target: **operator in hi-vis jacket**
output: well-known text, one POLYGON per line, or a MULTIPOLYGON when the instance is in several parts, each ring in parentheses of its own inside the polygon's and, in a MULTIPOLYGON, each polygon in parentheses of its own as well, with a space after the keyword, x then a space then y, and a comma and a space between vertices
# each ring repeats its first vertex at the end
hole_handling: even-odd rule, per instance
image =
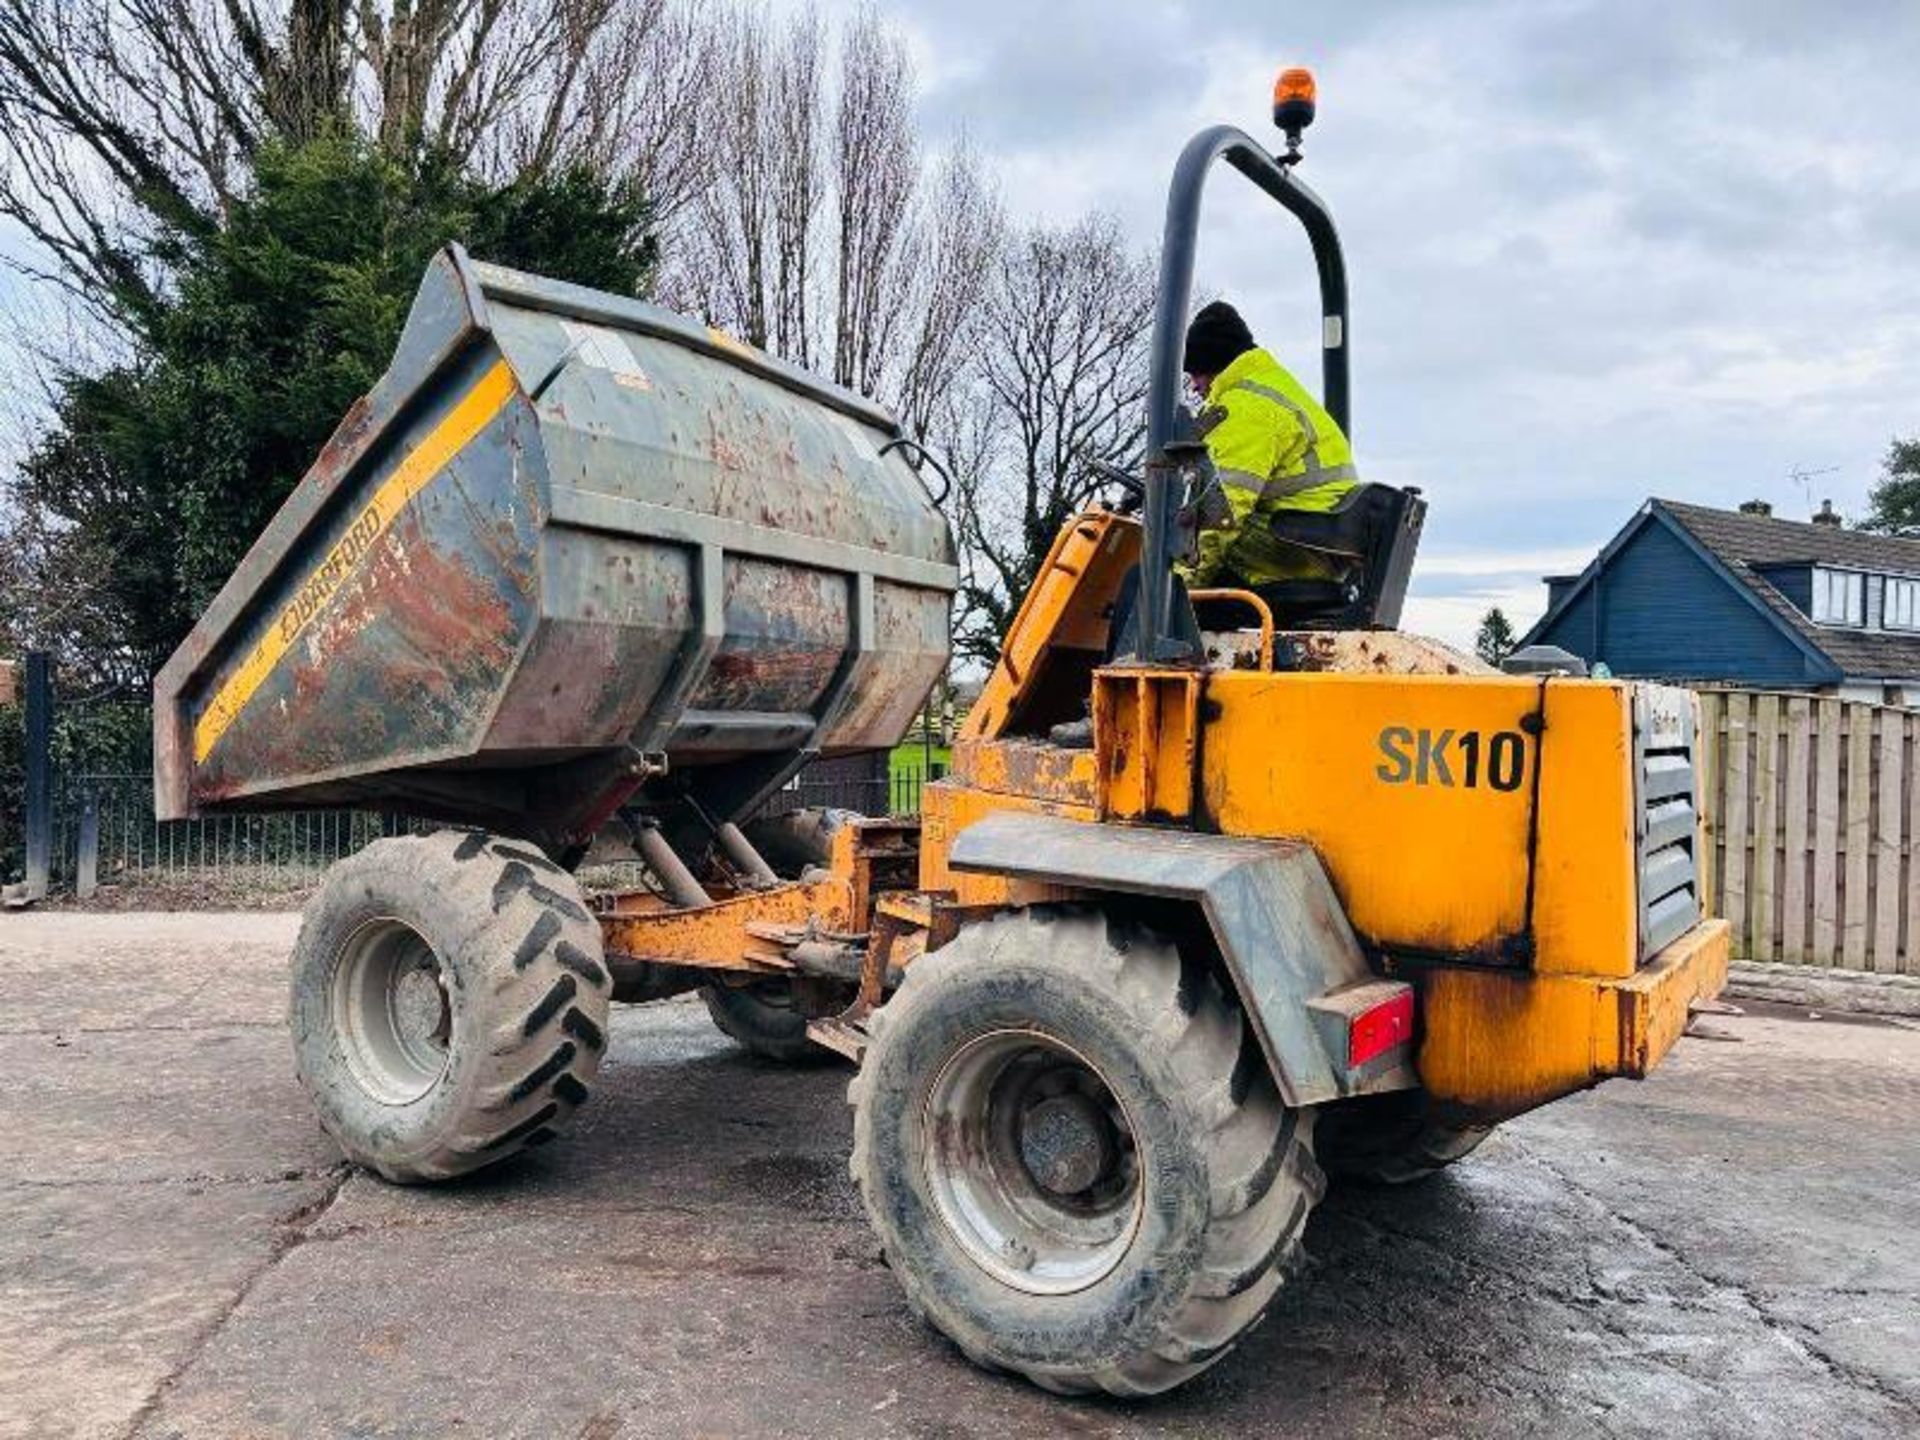
POLYGON ((1192 587, 1256 587, 1279 580, 1312 577, 1318 573, 1314 557, 1276 541, 1262 520, 1278 511, 1328 512, 1359 483, 1347 438, 1327 411, 1268 351, 1257 347, 1248 326, 1231 305, 1214 301, 1196 314, 1186 336, 1183 368, 1205 401, 1197 422, 1232 514, 1230 520, 1199 535, 1197 559, 1181 571, 1192 587))
MULTIPOLYGON (((1310 550, 1278 540, 1265 522, 1278 511, 1330 513, 1359 482, 1347 439, 1329 413, 1270 353, 1257 347, 1245 322, 1229 304, 1214 301, 1196 314, 1186 336, 1183 369, 1206 400, 1195 427, 1207 446, 1228 513, 1224 521, 1203 524, 1194 561, 1176 566, 1179 582, 1193 589, 1251 589, 1278 581, 1326 578, 1326 564, 1310 550)), ((1123 577, 1110 612, 1107 659, 1117 654, 1133 622, 1141 583, 1137 565, 1123 577)), ((1082 749, 1092 744, 1092 721, 1085 719, 1053 726, 1049 737, 1058 745, 1082 749)), ((1176 608, 1191 613, 1176 585, 1176 608)))

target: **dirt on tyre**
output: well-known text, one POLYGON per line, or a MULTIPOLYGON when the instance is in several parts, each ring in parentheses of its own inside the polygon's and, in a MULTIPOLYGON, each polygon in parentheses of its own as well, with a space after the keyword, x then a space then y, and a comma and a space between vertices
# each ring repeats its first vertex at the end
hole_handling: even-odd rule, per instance
MULTIPOLYGON (((793 982, 775 978, 742 986, 712 984, 702 987, 702 996, 716 1028, 757 1057, 784 1064, 797 1065, 821 1064, 840 1058, 833 1052, 809 1039, 806 1031, 811 1012, 793 982)), ((821 1013, 835 1013, 852 1000, 852 986, 838 1003, 821 1013)))
POLYGON ((1291 1270, 1308 1213, 1325 1188, 1312 1149, 1313 1113, 1285 1107, 1239 1009, 1207 965, 1185 964, 1172 942, 1095 911, 1049 907, 1010 912, 970 926, 950 944, 911 965, 899 992, 871 1021, 871 1042, 850 1093, 856 1116, 852 1171, 889 1263, 913 1307, 978 1364, 1013 1371, 1050 1390, 1140 1396, 1166 1391, 1215 1364, 1264 1313, 1291 1270))
POLYGON ((1425 1180, 1475 1151, 1493 1132, 1494 1125, 1464 1126, 1447 1123, 1435 1115, 1425 1092, 1414 1090, 1347 1102, 1324 1115, 1319 1132, 1319 1157, 1329 1176, 1379 1185, 1403 1185, 1425 1180))
POLYGON ((603 961, 601 933, 571 876, 530 845, 477 832, 444 831, 430 835, 381 840, 334 866, 306 910, 292 962, 291 1022, 297 1074, 326 1127, 350 1159, 398 1183, 435 1181, 469 1172, 555 1138, 584 1100, 605 1048, 611 981, 603 961))

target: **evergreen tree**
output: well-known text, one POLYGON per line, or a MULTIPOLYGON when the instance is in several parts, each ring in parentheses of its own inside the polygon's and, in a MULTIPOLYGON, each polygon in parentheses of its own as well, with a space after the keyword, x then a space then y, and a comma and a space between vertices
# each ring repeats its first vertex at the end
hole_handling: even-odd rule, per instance
POLYGON ((1489 609, 1483 617, 1476 635, 1475 650, 1479 657, 1490 665, 1497 666, 1514 650, 1517 640, 1516 633, 1502 610, 1497 606, 1489 609))
POLYGON ((1882 478, 1869 494, 1869 513, 1858 524, 1857 528, 1910 537, 1920 536, 1920 437, 1910 439, 1893 439, 1884 463, 1882 478))
POLYGON ((155 243, 174 279, 129 336, 129 358, 99 373, 60 377, 53 424, 18 466, 17 502, 41 542, 0 595, 0 633, 59 635, 88 653, 62 657, 90 680, 141 688, 176 646, 306 469, 345 411, 382 374, 428 260, 449 240, 462 240, 477 256, 617 293, 639 294, 654 258, 643 196, 577 167, 498 184, 474 178, 448 162, 399 160, 348 130, 299 144, 271 143, 256 156, 253 187, 216 230, 188 225, 162 231, 155 243))

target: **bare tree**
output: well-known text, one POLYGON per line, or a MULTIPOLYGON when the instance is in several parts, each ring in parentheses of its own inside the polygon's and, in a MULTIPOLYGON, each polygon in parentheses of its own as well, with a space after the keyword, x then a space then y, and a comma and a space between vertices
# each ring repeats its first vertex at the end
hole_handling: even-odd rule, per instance
POLYGON ((1129 251, 1113 218, 1094 215, 1066 229, 1033 227, 1020 236, 1000 260, 985 306, 980 347, 966 404, 959 415, 948 447, 958 455, 956 521, 964 559, 956 646, 962 654, 990 661, 1060 527, 1089 500, 1098 485, 1091 468, 1097 462, 1130 466, 1138 462, 1143 439, 1149 339, 1154 309, 1155 268, 1150 257, 1129 251))
POLYGON ((47 275, 102 314, 137 314, 162 281, 141 243, 147 221, 186 231, 218 225, 246 182, 250 158, 271 138, 302 142, 338 126, 354 126, 398 160, 414 161, 428 152, 501 181, 581 161, 612 177, 667 181, 673 207, 693 192, 698 110, 710 48, 692 41, 709 28, 697 17, 704 0, 0 0, 0 214, 24 228, 48 259, 47 275))
POLYGON ((670 251, 661 290, 668 304, 702 313, 711 322, 733 330, 757 347, 768 348, 771 339, 768 254, 772 244, 775 158, 767 143, 773 124, 772 34, 764 9, 736 5, 715 19, 711 83, 701 109, 701 129, 713 151, 728 158, 701 176, 695 187, 693 224, 670 251))
POLYGON ((901 251, 918 178, 919 148, 913 120, 914 78, 904 43, 867 9, 849 25, 842 39, 839 94, 833 153, 838 212, 834 361, 835 382, 871 394, 878 393, 889 358, 889 343, 910 298, 911 280, 901 251))
POLYGON ((662 291, 669 299, 798 364, 830 369, 834 380, 868 394, 883 394, 901 367, 893 343, 914 303, 916 278, 905 261, 906 238, 920 222, 913 205, 923 161, 913 121, 914 81, 904 44, 869 11, 859 12, 842 30, 831 87, 825 64, 829 35, 817 12, 808 8, 777 27, 758 0, 748 0, 723 13, 704 129, 718 158, 697 203, 698 223, 679 230, 662 291))
POLYGON ((827 36, 817 13, 809 7, 791 20, 770 72, 773 107, 769 117, 773 164, 772 246, 774 255, 769 301, 773 322, 773 348, 804 367, 813 363, 814 337, 808 309, 813 287, 813 244, 826 184, 821 164, 823 100, 822 58, 827 36))
POLYGON ((668 235, 708 183, 715 164, 715 150, 702 124, 702 100, 714 91, 718 48, 711 6, 704 0, 652 0, 631 8, 608 28, 608 37, 585 84, 591 114, 606 116, 591 136, 580 138, 581 155, 603 173, 629 175, 648 199, 657 228, 668 235))
POLYGON ((908 272, 898 371, 886 393, 908 434, 923 439, 942 429, 952 440, 960 424, 953 402, 977 353, 984 303, 1005 239, 1005 218, 998 197, 975 153, 963 138, 943 159, 927 200, 913 220, 902 250, 918 258, 908 272))

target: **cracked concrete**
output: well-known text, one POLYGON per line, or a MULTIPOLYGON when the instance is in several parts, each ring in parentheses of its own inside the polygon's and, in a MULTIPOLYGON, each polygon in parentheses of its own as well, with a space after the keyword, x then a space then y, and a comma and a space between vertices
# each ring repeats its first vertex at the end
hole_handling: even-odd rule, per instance
POLYGON ((293 1085, 280 1012, 293 916, 62 915, 0 919, 0 1424, 2 1436, 508 1436, 859 1435, 924 1437, 1173 1434, 1850 1436, 1920 1432, 1920 1030, 1768 1013, 1715 1019, 1739 1044, 1688 1041, 1649 1083, 1609 1085, 1510 1125, 1452 1174, 1412 1191, 1335 1190, 1314 1217, 1307 1270, 1236 1354, 1191 1388, 1150 1406, 1063 1402, 970 1368, 912 1318, 878 1257, 845 1174, 844 1070, 765 1069, 728 1047, 693 1002, 616 1012, 611 1060, 573 1138, 489 1175, 430 1191, 394 1189, 342 1166, 293 1085))

